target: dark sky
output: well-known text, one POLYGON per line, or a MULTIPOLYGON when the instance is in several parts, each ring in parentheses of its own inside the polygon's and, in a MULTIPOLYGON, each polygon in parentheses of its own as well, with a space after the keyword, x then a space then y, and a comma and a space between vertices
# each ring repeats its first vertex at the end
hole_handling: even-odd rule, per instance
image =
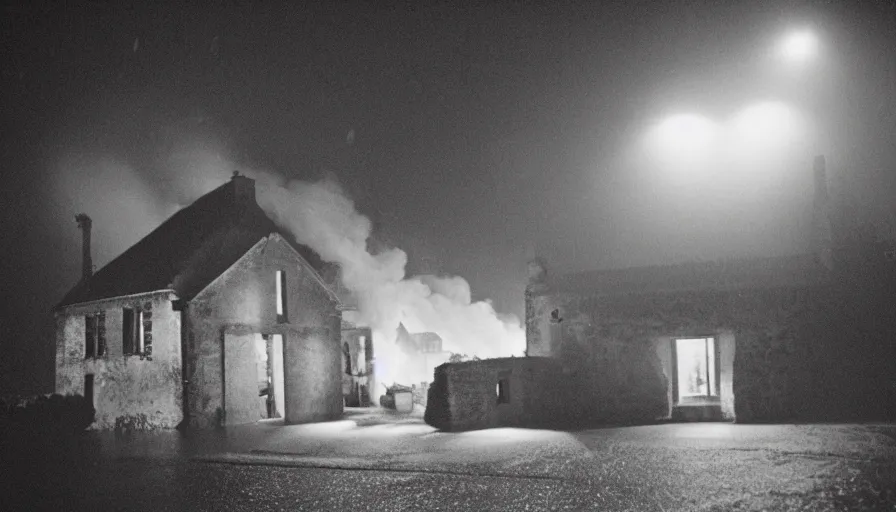
POLYGON ((232 2, 215 9, 146 2, 6 4, 2 19, 2 154, 2 336, 4 372, 16 369, 24 386, 44 385, 52 374, 52 305, 78 280, 80 238, 72 215, 82 210, 94 217, 94 263, 103 265, 149 231, 187 199, 176 155, 194 148, 250 168, 270 169, 302 180, 334 175, 375 224, 378 239, 409 252, 409 272, 453 273, 467 278, 477 299, 493 298, 497 310, 522 316, 526 258, 532 246, 558 271, 794 252, 806 249, 812 153, 825 152, 833 175, 878 219, 892 215, 889 199, 896 194, 896 10, 892 3, 684 2, 509 2, 473 9, 445 3, 410 2, 389 7, 335 2, 312 8, 299 3, 232 2), (681 181, 638 166, 638 142, 653 118, 681 105, 724 117, 750 101, 767 98, 786 100, 810 113, 816 137, 803 155, 744 177, 726 169, 697 181, 681 181), (792 26, 811 26, 824 41, 820 59, 801 76, 783 77, 767 55, 777 38, 792 26))

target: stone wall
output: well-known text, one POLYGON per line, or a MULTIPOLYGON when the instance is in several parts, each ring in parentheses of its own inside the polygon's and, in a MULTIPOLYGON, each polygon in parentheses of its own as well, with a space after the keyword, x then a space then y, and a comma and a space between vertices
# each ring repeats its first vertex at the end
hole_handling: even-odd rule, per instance
POLYGON ((582 388, 592 406, 583 412, 596 420, 642 415, 646 417, 669 410, 668 379, 662 369, 664 364, 656 349, 656 340, 692 336, 734 336, 736 351, 721 354, 723 359, 732 357, 733 372, 728 379, 722 378, 722 389, 730 385, 736 419, 740 421, 762 421, 817 417, 825 412, 826 399, 834 386, 831 381, 846 382, 833 376, 840 373, 829 363, 842 356, 844 346, 836 337, 837 298, 830 286, 750 290, 687 291, 645 294, 590 295, 552 292, 544 285, 533 285, 527 292, 527 354, 557 357, 570 372, 591 383, 582 388), (551 323, 550 316, 557 309, 563 322, 551 323), (819 374, 822 367, 834 373, 819 374))
POLYGON ((341 320, 336 300, 328 291, 315 272, 302 261, 299 256, 283 238, 275 234, 263 240, 185 306, 186 316, 188 403, 191 426, 202 427, 217 425, 225 414, 222 351, 225 332, 246 332, 283 335, 283 342, 286 421, 290 423, 325 420, 340 417, 343 408, 340 327, 341 320), (277 319, 275 270, 285 271, 287 297, 285 318, 277 319))
POLYGON ((111 428, 117 426, 128 426, 142 428, 175 428, 182 418, 181 352, 180 347, 181 315, 172 308, 173 292, 157 292, 153 293, 70 306, 56 313, 56 393, 84 395, 85 375, 94 374, 94 400, 96 411, 95 428, 111 428), (123 307, 143 311, 146 347, 143 354, 125 355, 123 351, 123 307), (85 316, 104 314, 105 354, 95 357, 86 357, 85 335, 86 325, 85 316))
POLYGON ((523 427, 543 427, 568 425, 575 420, 576 408, 568 406, 575 397, 572 391, 578 386, 567 377, 557 361, 547 358, 526 357, 522 358, 506 358, 443 364, 436 368, 433 381, 429 389, 425 418, 428 424, 445 431, 458 431, 506 426, 523 427), (499 400, 499 382, 504 388, 504 403, 499 400))

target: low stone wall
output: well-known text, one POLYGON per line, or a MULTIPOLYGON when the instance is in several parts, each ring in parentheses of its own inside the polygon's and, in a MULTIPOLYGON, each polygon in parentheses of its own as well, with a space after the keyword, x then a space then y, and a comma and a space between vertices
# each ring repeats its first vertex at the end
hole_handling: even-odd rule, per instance
POLYGON ((528 357, 524 358, 506 358, 443 364, 436 368, 433 381, 429 389, 425 420, 429 424, 444 431, 458 431, 498 427, 546 427, 566 425, 575 420, 577 410, 576 397, 572 391, 576 386, 557 361, 549 358, 528 357))

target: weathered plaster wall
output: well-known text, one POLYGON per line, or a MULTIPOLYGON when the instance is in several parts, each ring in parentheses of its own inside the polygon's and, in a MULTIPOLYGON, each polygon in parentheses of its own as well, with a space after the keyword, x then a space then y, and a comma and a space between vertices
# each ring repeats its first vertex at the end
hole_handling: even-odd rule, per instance
POLYGON ((430 388, 425 417, 427 423, 446 431, 456 431, 509 426, 537 427, 569 424, 574 419, 564 414, 575 409, 567 406, 571 399, 570 392, 575 386, 562 373, 561 365, 557 361, 546 358, 527 357, 523 358, 506 358, 443 364, 435 369, 434 381, 430 388), (496 385, 503 378, 509 385, 507 403, 498 403, 496 385))
POLYGON ((57 348, 56 393, 84 395, 85 374, 94 374, 94 394, 97 428, 110 428, 118 425, 130 425, 137 428, 175 428, 182 418, 182 402, 180 334, 181 330, 180 313, 172 309, 173 293, 161 292, 67 307, 56 314, 56 336, 57 348), (152 354, 149 358, 138 355, 123 355, 123 311, 124 307, 142 309, 146 320, 152 321, 152 354), (102 357, 85 359, 85 315, 106 312, 106 354, 102 357))
POLYGON ((567 368, 593 382, 587 388, 595 407, 587 412, 596 419, 637 414, 664 416, 669 408, 669 363, 663 360, 657 349, 657 340, 705 334, 722 334, 721 363, 731 362, 732 372, 722 372, 721 388, 734 402, 724 399, 723 408, 730 416, 732 407, 739 422, 813 416, 824 408, 822 396, 827 388, 817 374, 820 361, 834 356, 839 346, 832 337, 835 300, 828 286, 755 290, 709 291, 692 291, 604 296, 551 292, 544 286, 531 288, 527 294, 527 352, 558 357, 567 368), (558 327, 549 325, 549 313, 556 308, 564 320, 558 327))
POLYGON ((728 420, 736 420, 736 412, 734 390, 734 362, 736 355, 736 339, 734 333, 730 331, 724 331, 719 333, 716 339, 719 344, 719 357, 720 373, 719 380, 721 409, 722 417, 728 420))
POLYGON ((247 332, 283 335, 286 421, 293 423, 338 417, 342 413, 340 319, 336 301, 317 280, 314 272, 303 264, 293 249, 278 235, 272 235, 255 246, 241 259, 187 304, 187 377, 189 381, 188 406, 191 426, 202 427, 218 425, 225 410, 222 398, 224 387, 222 376, 224 332, 242 329, 247 332), (277 321, 275 270, 286 271, 287 309, 286 320, 277 321))

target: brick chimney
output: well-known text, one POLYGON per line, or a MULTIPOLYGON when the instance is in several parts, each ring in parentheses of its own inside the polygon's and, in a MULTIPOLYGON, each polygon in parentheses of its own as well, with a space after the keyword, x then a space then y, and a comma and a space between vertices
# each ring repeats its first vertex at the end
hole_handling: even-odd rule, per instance
POLYGON ((232 181, 234 198, 235 203, 240 206, 255 204, 256 200, 255 191, 255 180, 240 174, 239 171, 234 171, 231 181, 232 181))
POLYGON ((813 165, 814 183, 813 228, 813 250, 819 262, 831 270, 833 263, 833 249, 832 230, 830 214, 830 202, 826 172, 826 164, 823 154, 815 157, 813 165))
POLYGON ((81 280, 85 281, 92 276, 93 270, 91 251, 91 239, 92 221, 90 217, 83 213, 74 216, 79 228, 82 232, 82 273, 81 280))

